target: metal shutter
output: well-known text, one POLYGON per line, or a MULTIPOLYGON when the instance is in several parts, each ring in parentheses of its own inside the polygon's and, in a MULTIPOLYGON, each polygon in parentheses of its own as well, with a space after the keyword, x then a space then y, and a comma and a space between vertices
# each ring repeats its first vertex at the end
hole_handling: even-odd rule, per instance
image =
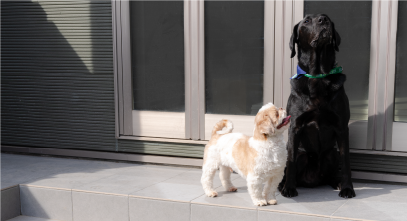
POLYGON ((112 44, 111 1, 100 2, 96 1, 1 1, 1 39, 2 47, 1 56, 2 80, 1 84, 2 98, 2 144, 38 147, 69 148, 75 148, 105 150, 115 150, 114 127, 113 63, 112 44))

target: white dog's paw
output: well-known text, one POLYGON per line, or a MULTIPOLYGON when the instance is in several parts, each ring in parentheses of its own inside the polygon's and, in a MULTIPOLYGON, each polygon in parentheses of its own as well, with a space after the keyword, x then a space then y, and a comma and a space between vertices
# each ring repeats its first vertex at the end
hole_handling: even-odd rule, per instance
POLYGON ((269 205, 276 205, 277 204, 277 200, 276 199, 272 199, 267 202, 269 205))
POLYGON ((217 197, 218 195, 219 194, 215 191, 207 191, 205 194, 209 197, 217 197))
POLYGON ((253 201, 254 205, 259 206, 266 206, 267 205, 267 201, 264 199, 260 200, 257 200, 253 201))
POLYGON ((237 190, 237 188, 233 186, 231 187, 229 187, 227 191, 232 192, 236 192, 237 190))

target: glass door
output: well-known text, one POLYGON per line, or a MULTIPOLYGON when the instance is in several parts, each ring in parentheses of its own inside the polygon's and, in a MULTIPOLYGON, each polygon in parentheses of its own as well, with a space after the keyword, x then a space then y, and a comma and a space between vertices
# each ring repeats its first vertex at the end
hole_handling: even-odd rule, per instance
POLYGON ((265 87, 264 64, 264 46, 265 22, 264 18, 265 8, 265 1, 205 1, 204 6, 204 18, 205 28, 204 27, 205 44, 205 140, 209 140, 212 129, 216 122, 222 119, 230 119, 234 124, 234 131, 243 133, 252 137, 253 132, 254 117, 263 104, 264 96, 263 92, 265 87))
POLYGON ((133 136, 139 136, 159 137, 172 138, 185 138, 185 85, 184 56, 184 5, 182 1, 130 1, 130 29, 131 51, 131 62, 133 109, 132 113, 133 121, 133 136))

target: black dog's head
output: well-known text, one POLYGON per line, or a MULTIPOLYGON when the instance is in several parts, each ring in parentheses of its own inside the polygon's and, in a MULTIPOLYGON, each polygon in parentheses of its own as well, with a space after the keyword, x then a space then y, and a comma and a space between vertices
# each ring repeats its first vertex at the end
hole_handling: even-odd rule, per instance
POLYGON ((309 14, 304 17, 299 23, 294 26, 293 32, 290 41, 289 45, 291 50, 291 58, 295 56, 296 53, 295 48, 295 43, 297 43, 301 49, 310 49, 315 48, 322 47, 330 43, 336 51, 340 51, 338 47, 340 45, 341 39, 339 35, 336 31, 333 23, 327 15, 323 14, 309 14))

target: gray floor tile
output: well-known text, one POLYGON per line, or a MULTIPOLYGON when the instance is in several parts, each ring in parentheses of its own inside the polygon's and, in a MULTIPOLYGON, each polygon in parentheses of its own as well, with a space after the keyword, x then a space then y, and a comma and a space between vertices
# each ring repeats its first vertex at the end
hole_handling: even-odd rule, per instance
POLYGON ((371 201, 371 200, 375 201, 375 200, 379 201, 381 200, 387 202, 397 202, 406 203, 407 195, 407 186, 399 185, 393 185, 373 183, 354 183, 354 188, 357 196, 352 200, 367 200, 371 201))
POLYGON ((164 181, 181 173, 187 172, 183 170, 176 170, 165 168, 136 167, 136 168, 116 173, 117 175, 108 176, 93 182, 88 183, 80 186, 75 187, 74 189, 100 192, 109 193, 124 194, 128 194, 145 188, 158 183, 164 181))
POLYGON ((23 216, 19 216, 9 220, 7 221, 57 221, 59 220, 47 219, 35 217, 25 216, 21 215, 23 216))
POLYGON ((20 184, 28 182, 35 181, 41 179, 45 179, 54 175, 55 174, 66 173, 70 171, 80 171, 87 170, 88 166, 89 162, 83 161, 72 161, 64 159, 40 157, 31 156, 31 158, 27 159, 23 158, 16 160, 8 166, 14 166, 11 168, 7 168, 3 167, 1 176, 3 184, 7 183, 20 184), (26 164, 25 161, 26 160, 31 163, 26 164))
POLYGON ((348 200, 346 204, 345 204, 334 213, 333 216, 340 217, 353 218, 377 220, 405 220, 407 216, 405 208, 407 208, 407 186, 367 183, 354 183, 355 191, 357 195, 356 197, 348 200))
POLYGON ((253 210, 236 208, 224 207, 205 205, 191 204, 191 221, 213 221, 217 220, 226 221, 257 221, 257 210, 253 210))
POLYGON ((311 216, 298 214, 281 213, 277 212, 261 211, 262 210, 258 211, 258 221, 270 221, 268 220, 279 221, 291 220, 300 221, 330 221, 330 218, 326 217, 311 216))
MULTIPOLYGON (((158 183, 136 192, 130 193, 130 195, 140 196, 144 196, 158 198, 175 200, 188 201, 192 200, 204 194, 204 192, 200 181, 202 173, 200 170, 193 170, 181 174, 169 179, 162 182, 158 183)), ((221 184, 219 177, 215 175, 214 183, 214 187, 218 187, 222 185, 221 184)), ((232 179, 238 178, 238 175, 232 174, 232 179)))
POLYGON ((163 169, 163 168, 174 171, 202 171, 201 169, 185 167, 178 166, 164 165, 166 166, 161 165, 147 164, 141 164, 142 166, 147 167, 152 169, 154 168, 159 169, 163 169))
POLYGON ((402 221, 407 219, 407 212, 406 214, 407 203, 399 203, 380 201, 350 201, 333 214, 333 216, 338 217, 342 217, 359 219, 378 220, 398 220, 402 221))
POLYGON ((42 178, 38 178, 32 181, 24 182, 23 183, 23 184, 27 184, 40 186, 51 187, 62 188, 66 188, 70 189, 90 183, 101 179, 110 176, 112 176, 114 173, 99 172, 95 173, 77 172, 73 172, 75 173, 61 173, 52 175, 42 178))
POLYGON ((157 220, 164 221, 190 221, 190 204, 186 203, 170 201, 166 201, 145 199, 136 198, 130 197, 129 200, 129 211, 130 221, 135 221, 142 220, 149 221, 149 220, 153 221, 157 220))
POLYGON ((124 171, 125 174, 129 175, 150 176, 155 176, 172 177, 183 173, 194 169, 188 168, 176 167, 157 165, 141 165, 135 169, 132 169, 124 171))
POLYGON ((20 191, 18 186, 17 186, 4 190, 1 191, 1 219, 2 221, 10 219, 20 215, 20 210, 21 206, 20 201, 20 191))
POLYGON ((4 188, 24 183, 30 181, 39 179, 46 176, 51 175, 45 171, 41 172, 34 172, 26 170, 27 171, 15 171, 7 170, 2 168, 1 181, 1 188, 4 188))
POLYGON ((96 173, 115 173, 128 170, 142 166, 141 164, 121 163, 105 161, 89 160, 80 160, 78 161, 66 162, 70 164, 69 165, 68 171, 71 172, 77 172, 96 173))
POLYGON ((243 178, 238 178, 232 181, 232 183, 238 188, 237 192, 228 192, 221 186, 217 188, 216 189, 218 193, 218 196, 213 198, 204 195, 192 201, 198 203, 211 204, 226 205, 242 207, 253 208, 258 208, 253 203, 247 189, 246 179, 245 181, 243 178))
POLYGON ((129 219, 128 214, 129 210, 128 203, 128 196, 121 196, 102 194, 97 194, 72 191, 73 203, 73 217, 75 221, 128 221, 129 219))
POLYGON ((314 188, 297 188, 298 193, 297 197, 290 198, 286 198, 279 194, 277 196, 277 205, 271 205, 263 208, 266 209, 275 210, 296 212, 310 214, 314 214, 325 215, 329 216, 335 212, 339 208, 346 203, 347 199, 344 199, 338 196, 338 191, 333 189, 328 186, 321 186, 314 188))
POLYGON ((60 190, 44 188, 29 187, 25 186, 20 186, 21 211, 23 215, 44 218, 61 220, 68 221, 72 220, 72 204, 71 191, 60 190))
POLYGON ((389 201, 385 198, 381 199, 381 200, 377 199, 355 200, 350 200, 333 214, 332 216, 337 217, 342 217, 358 219, 379 220, 406 220, 407 215, 406 211, 407 205, 407 199, 403 203, 395 201, 389 201))

